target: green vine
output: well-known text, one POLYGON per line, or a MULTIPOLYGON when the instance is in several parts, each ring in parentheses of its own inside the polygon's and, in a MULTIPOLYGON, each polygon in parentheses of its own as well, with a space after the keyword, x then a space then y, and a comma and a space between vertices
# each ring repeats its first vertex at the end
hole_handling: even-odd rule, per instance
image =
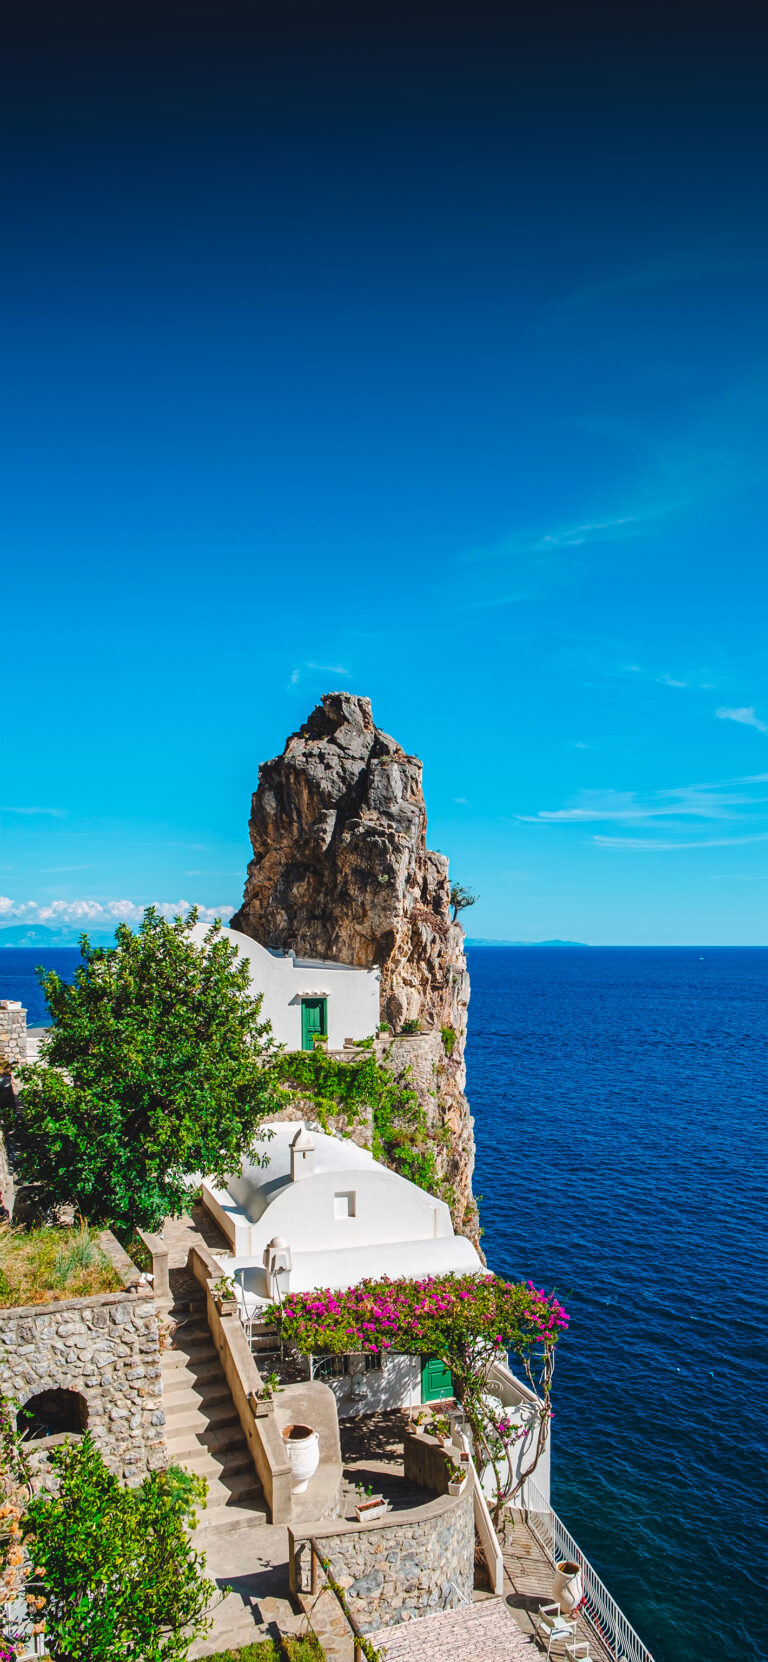
POLYGON ((429 1193, 440 1193, 440 1183, 425 1110, 408 1082, 410 1069, 399 1080, 375 1058, 370 1040, 353 1062, 341 1061, 321 1050, 285 1053, 270 1064, 270 1072, 287 1106, 309 1100, 322 1130, 329 1131, 332 1122, 341 1120, 347 1130, 366 1121, 368 1110, 373 1116, 373 1156, 429 1193))
MULTIPOLYGON (((323 1555, 318 1552, 317 1556, 323 1570, 328 1588, 333 1592, 348 1620, 352 1617, 343 1589, 332 1575, 330 1563, 323 1555)), ((382 1654, 364 1634, 353 1629, 356 1644, 361 1651, 367 1662, 384 1662, 382 1654)))

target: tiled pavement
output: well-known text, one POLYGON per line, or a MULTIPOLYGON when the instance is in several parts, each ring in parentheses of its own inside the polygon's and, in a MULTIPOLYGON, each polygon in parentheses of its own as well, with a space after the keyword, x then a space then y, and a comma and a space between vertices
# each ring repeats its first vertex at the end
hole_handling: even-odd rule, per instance
POLYGON ((375 1643, 387 1662, 447 1662, 501 1662, 533 1662, 537 1654, 529 1639, 522 1633, 502 1598, 495 1598, 405 1623, 375 1634, 375 1643))

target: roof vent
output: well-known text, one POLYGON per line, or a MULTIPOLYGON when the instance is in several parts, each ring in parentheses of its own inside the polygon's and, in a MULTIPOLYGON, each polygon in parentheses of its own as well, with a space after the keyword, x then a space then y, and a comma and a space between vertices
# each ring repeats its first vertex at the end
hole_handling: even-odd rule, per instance
POLYGON ((291 1164, 291 1181, 295 1181, 314 1172, 315 1152, 315 1145, 306 1127, 302 1124, 290 1144, 291 1164))

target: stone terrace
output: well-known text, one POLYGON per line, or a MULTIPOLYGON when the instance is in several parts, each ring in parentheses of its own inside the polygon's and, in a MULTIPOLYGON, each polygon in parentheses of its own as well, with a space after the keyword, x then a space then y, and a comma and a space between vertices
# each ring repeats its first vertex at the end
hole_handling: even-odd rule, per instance
POLYGON ((524 1636, 501 1598, 493 1598, 486 1601, 433 1615, 383 1631, 376 1636, 377 1647, 387 1662, 442 1662, 448 1657, 454 1662, 518 1662, 533 1662, 537 1653, 530 1640, 524 1636))

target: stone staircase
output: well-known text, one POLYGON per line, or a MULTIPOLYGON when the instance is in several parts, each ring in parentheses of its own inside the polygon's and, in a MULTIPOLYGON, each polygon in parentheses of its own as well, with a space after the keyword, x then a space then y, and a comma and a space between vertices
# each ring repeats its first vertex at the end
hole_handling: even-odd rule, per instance
POLYGON ((267 1632, 258 1600, 265 1587, 263 1544, 267 1518, 262 1492, 252 1460, 208 1327, 204 1298, 196 1296, 177 1302, 168 1315, 175 1328, 171 1341, 160 1355, 168 1453, 170 1460, 208 1480, 207 1508, 201 1510, 193 1544, 207 1555, 207 1573, 222 1586, 229 1584, 234 1590, 215 1608, 212 1635, 191 1647, 191 1660, 222 1650, 254 1642, 267 1632))

